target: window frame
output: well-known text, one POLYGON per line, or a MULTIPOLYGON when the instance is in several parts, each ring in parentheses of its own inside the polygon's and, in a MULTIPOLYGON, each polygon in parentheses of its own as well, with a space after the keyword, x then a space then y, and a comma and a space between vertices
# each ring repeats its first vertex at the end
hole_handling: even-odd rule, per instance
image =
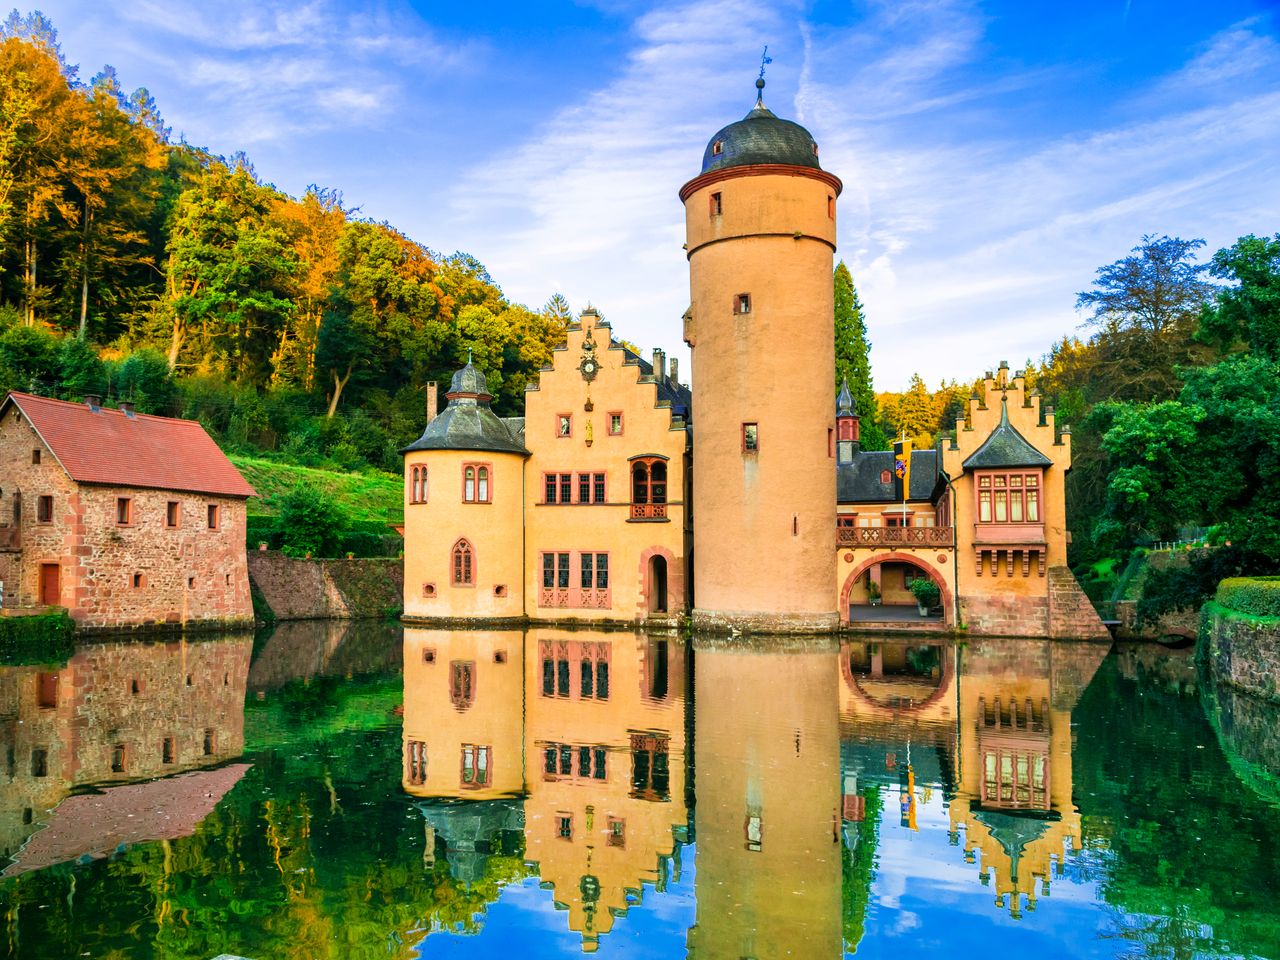
POLYGON ((206 503, 206 511, 207 529, 216 531, 221 528, 221 504, 206 503))
POLYGON ((476 583, 478 567, 475 547, 471 541, 464 537, 455 541, 450 551, 449 568, 451 587, 474 588, 476 583))
POLYGON ((572 439, 573 435, 573 417, 572 413, 561 412, 556 414, 555 427, 555 436, 560 439, 572 439))
POLYGON ((743 316, 750 315, 752 311, 751 293, 747 292, 735 294, 733 304, 733 313, 737 316, 743 316))
POLYGON ((182 514, 181 505, 181 501, 166 501, 165 525, 167 529, 179 529, 181 526, 181 518, 182 514))
POLYGON ((742 422, 741 429, 741 449, 743 454, 758 454, 760 450, 759 427, 758 420, 749 422, 742 422))
POLYGON ((714 192, 709 195, 709 217, 715 218, 723 215, 723 197, 722 192, 714 192))
POLYGON ((409 481, 410 485, 409 498, 409 504, 424 504, 428 502, 429 489, 428 480, 428 464, 414 464, 410 466, 409 481))
POLYGON ((116 527, 129 527, 134 525, 134 497, 116 497, 116 527))
POLYGON ((608 433, 609 436, 623 436, 625 427, 624 411, 610 411, 606 414, 609 418, 608 433), (614 429, 614 419, 617 418, 617 430, 614 429))
POLYGON ((494 472, 492 462, 486 461, 470 461, 461 463, 462 503, 489 504, 493 503, 494 485, 494 472), (469 471, 475 474, 468 478, 469 471))
POLYGON ((1044 524, 1044 469, 1028 468, 979 471, 973 476, 975 523, 984 526, 1023 526, 1044 524))
POLYGON ((53 524, 54 509, 53 505, 54 497, 48 494, 41 494, 37 498, 36 522, 42 524, 53 524))

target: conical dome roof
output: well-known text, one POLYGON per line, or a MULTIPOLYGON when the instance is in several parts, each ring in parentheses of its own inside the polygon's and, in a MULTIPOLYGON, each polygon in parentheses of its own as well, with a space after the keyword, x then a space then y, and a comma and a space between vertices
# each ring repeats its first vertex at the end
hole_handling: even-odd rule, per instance
POLYGON ((487 378, 469 359, 466 365, 454 374, 451 383, 447 396, 451 394, 472 394, 489 396, 487 388, 487 378))
POLYGON ((402 449, 401 453, 419 450, 450 449, 516 453, 528 456, 528 451, 503 421, 491 409, 486 376, 469 361, 452 377, 446 409, 428 424, 421 437, 413 443, 402 449))

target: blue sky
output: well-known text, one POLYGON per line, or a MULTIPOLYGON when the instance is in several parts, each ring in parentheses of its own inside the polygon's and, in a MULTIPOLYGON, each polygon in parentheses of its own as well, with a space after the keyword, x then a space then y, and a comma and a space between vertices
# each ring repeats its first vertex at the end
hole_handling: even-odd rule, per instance
POLYGON ((769 43, 768 105, 811 128, 822 148, 823 166, 843 178, 838 240, 866 306, 877 388, 901 389, 911 374, 967 380, 1007 358, 1015 367, 1082 323, 1072 304, 1098 267, 1123 255, 1147 232, 1205 238, 1210 252, 1244 234, 1280 232, 1280 11, 1273 0, 1075 0, 1069 3, 886 0, 882 2, 698 0, 684 2, 462 3, 336 0, 228 2, 44 0, 42 8, 59 29, 65 54, 87 77, 111 62, 125 87, 148 86, 176 133, 222 154, 245 149, 263 178, 296 195, 312 182, 342 190, 348 203, 442 252, 463 249, 480 258, 512 299, 537 306, 558 290, 578 309, 591 301, 629 340, 687 357, 679 336, 689 290, 678 187, 696 173, 707 138, 751 107, 761 47, 769 43))

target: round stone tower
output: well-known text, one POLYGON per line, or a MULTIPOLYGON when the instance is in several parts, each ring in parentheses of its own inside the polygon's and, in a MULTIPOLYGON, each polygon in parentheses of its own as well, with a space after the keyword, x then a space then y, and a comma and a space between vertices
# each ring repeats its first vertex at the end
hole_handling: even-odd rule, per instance
POLYGON ((694 626, 765 633, 833 630, 837 626, 836 593, 834 417, 831 400, 834 367, 833 260, 840 179, 820 168, 817 143, 805 128, 777 117, 762 103, 763 79, 757 101, 747 116, 715 133, 705 150, 701 173, 683 186, 692 294, 684 337, 691 348, 696 432, 693 457, 694 626))

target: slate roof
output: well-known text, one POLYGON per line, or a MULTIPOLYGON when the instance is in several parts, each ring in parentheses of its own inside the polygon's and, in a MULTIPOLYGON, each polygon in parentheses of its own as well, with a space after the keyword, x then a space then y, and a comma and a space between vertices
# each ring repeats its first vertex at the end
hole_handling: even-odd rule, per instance
POLYGON ((777 117, 758 100, 746 117, 721 129, 709 141, 704 153, 702 173, 735 167, 759 164, 782 164, 820 169, 814 138, 805 128, 793 122, 777 117), (721 145, 720 153, 714 152, 717 142, 721 145))
POLYGON ((1000 422, 980 447, 963 462, 963 468, 967 470, 976 469, 1013 467, 1052 466, 1052 461, 1033 446, 1012 426, 1008 419, 1007 398, 1002 398, 1002 409, 1000 422))
POLYGON ((430 422, 418 440, 400 450, 402 454, 419 450, 449 449, 530 454, 523 444, 523 418, 519 418, 519 436, 513 433, 507 422, 498 417, 490 408, 487 381, 483 373, 469 363, 453 376, 446 409, 430 422))
MULTIPOLYGON (((859 451, 851 463, 837 465, 837 503, 899 502, 895 496, 892 451, 859 451), (890 471, 889 483, 881 483, 882 471, 890 471)), ((937 451, 933 449, 912 450, 908 501, 930 501, 940 478, 940 465, 937 451)))
POLYGON ((21 410, 69 476, 78 483, 158 489, 247 498, 257 494, 198 422, 126 412, 13 392, 0 407, 0 416, 7 412, 11 404, 21 410))
MULTIPOLYGON (((657 401, 669 403, 673 415, 681 416, 687 421, 691 420, 692 396, 691 387, 679 384, 667 377, 657 381, 657 401)), ((645 360, 626 347, 622 347, 628 361, 639 365, 642 376, 652 376, 654 371, 651 363, 645 360)))

